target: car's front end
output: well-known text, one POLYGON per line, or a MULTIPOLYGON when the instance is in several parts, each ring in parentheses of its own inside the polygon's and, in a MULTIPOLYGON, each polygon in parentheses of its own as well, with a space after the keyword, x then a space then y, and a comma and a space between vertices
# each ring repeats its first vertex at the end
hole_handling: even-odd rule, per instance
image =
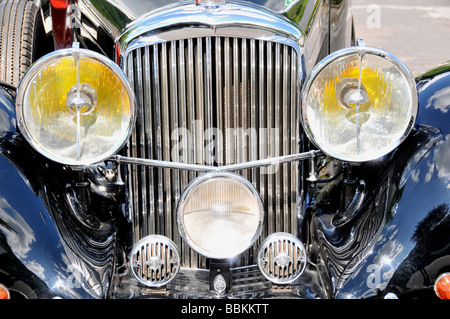
POLYGON ((2 185, 1 229, 4 264, 0 282, 8 292, 27 297, 161 298, 336 298, 401 297, 430 291, 448 276, 450 254, 447 241, 436 239, 449 229, 448 177, 430 154, 445 152, 448 130, 424 103, 438 104, 420 93, 434 81, 448 85, 447 70, 417 83, 404 65, 390 53, 353 41, 348 1, 291 1, 287 4, 229 1, 197 1, 158 5, 157 1, 140 3, 147 13, 119 6, 119 2, 77 1, 65 7, 57 0, 41 7, 44 22, 52 19, 55 50, 37 60, 25 73, 14 97, 2 102, 2 109, 11 120, 1 126, 2 175, 10 177, 12 186, 2 185), (436 176, 425 177, 435 191, 418 190, 419 167, 435 164, 436 176), (57 20, 56 10, 66 10, 76 23, 57 20), (431 206, 411 206, 414 200, 421 202, 426 195, 431 206), (434 240, 420 241, 424 232, 434 240), (21 232, 29 241, 19 240, 21 232))

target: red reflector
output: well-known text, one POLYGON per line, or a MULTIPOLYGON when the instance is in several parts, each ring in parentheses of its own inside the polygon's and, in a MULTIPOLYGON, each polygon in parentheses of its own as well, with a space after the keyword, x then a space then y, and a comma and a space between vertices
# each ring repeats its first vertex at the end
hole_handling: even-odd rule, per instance
POLYGON ((436 281, 434 287, 435 292, 439 298, 444 299, 450 299, 450 273, 444 273, 439 276, 436 281))
POLYGON ((55 8, 58 9, 66 9, 68 6, 70 2, 69 0, 50 0, 51 5, 55 8))
POLYGON ((10 299, 10 297, 9 290, 4 286, 0 284, 0 300, 3 299, 10 299))

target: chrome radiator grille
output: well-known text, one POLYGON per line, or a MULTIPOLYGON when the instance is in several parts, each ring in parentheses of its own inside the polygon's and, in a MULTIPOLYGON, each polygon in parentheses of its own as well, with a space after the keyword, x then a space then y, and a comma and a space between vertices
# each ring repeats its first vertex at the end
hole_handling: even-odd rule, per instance
MULTIPOLYGON (((206 165, 225 165, 290 154, 298 152, 299 129, 298 124, 299 94, 298 59, 297 52, 289 46, 281 43, 249 39, 222 37, 204 37, 158 43, 132 50, 126 57, 126 72, 135 91, 139 110, 135 129, 127 145, 127 156, 206 165)), ((182 266, 203 268, 206 261, 189 248, 179 235, 176 223, 176 206, 185 188, 200 173, 170 169, 129 166, 127 170, 129 207, 134 224, 134 241, 150 234, 159 234, 167 236, 175 242, 181 252, 182 266)), ((259 191, 265 207, 265 224, 260 240, 277 230, 296 234, 298 182, 296 164, 288 163, 274 167, 276 173, 266 168, 254 168, 236 172, 248 179, 259 191)), ((250 249, 238 263, 253 263, 254 249, 250 249)))

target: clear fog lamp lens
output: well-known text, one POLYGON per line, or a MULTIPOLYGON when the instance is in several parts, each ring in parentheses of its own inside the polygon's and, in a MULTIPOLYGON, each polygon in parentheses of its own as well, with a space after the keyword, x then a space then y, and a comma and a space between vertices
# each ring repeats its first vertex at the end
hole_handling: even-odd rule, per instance
POLYGON ((376 159, 387 154, 400 144, 409 133, 414 123, 417 112, 417 95, 414 80, 404 65, 386 52, 372 48, 354 48, 339 51, 322 61, 312 72, 306 84, 303 97, 302 108, 303 125, 311 140, 328 155, 342 160, 358 162, 376 159))
POLYGON ((18 89, 18 96, 16 108, 19 126, 27 140, 42 154, 60 163, 71 165, 88 165, 105 159, 117 151, 127 139, 131 131, 134 117, 134 102, 133 94, 124 75, 116 65, 105 57, 94 52, 76 48, 54 52, 38 60, 25 75, 18 89))
POLYGON ((233 257, 249 248, 260 235, 264 216, 262 202, 254 187, 246 180, 238 175, 225 173, 217 173, 202 175, 190 185, 181 198, 178 208, 178 222, 181 235, 194 250, 207 257, 220 259, 233 257))

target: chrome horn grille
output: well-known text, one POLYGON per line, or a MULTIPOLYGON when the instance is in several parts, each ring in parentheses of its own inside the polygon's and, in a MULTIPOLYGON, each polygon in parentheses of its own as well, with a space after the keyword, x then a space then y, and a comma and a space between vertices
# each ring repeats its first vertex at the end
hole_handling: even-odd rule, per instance
MULTIPOLYGON (((299 128, 298 123, 299 95, 299 64, 297 51, 287 44, 262 40, 218 36, 187 39, 151 44, 133 49, 126 56, 126 72, 136 93, 139 109, 136 127, 127 146, 127 156, 206 165, 225 165, 278 156, 298 153, 299 128), (213 136, 211 132, 215 132, 220 138, 213 136)), ((127 174, 129 206, 134 225, 135 242, 150 234, 160 234, 171 238, 180 249, 182 258, 181 265, 188 267, 205 267, 205 259, 193 252, 179 236, 176 223, 176 206, 185 188, 200 173, 170 169, 129 166, 127 174)), ((265 223, 260 240, 255 243, 255 248, 269 234, 280 231, 297 234, 298 170, 294 162, 275 166, 276 172, 268 172, 266 167, 238 171, 258 189, 265 206, 265 223)), ((254 248, 242 258, 242 264, 253 263, 254 248)))
POLYGON ((257 257, 259 269, 266 278, 271 281, 278 284, 288 284, 293 282, 300 277, 306 265, 306 251, 303 245, 298 238, 290 234, 284 233, 275 233, 266 238, 259 249, 257 257))
POLYGON ((163 236, 155 235, 151 235, 145 237, 138 242, 134 247, 131 254, 131 266, 134 276, 142 283, 151 287, 157 287, 165 285, 173 279, 177 274, 180 268, 180 257, 177 249, 174 243, 169 239, 163 236))

